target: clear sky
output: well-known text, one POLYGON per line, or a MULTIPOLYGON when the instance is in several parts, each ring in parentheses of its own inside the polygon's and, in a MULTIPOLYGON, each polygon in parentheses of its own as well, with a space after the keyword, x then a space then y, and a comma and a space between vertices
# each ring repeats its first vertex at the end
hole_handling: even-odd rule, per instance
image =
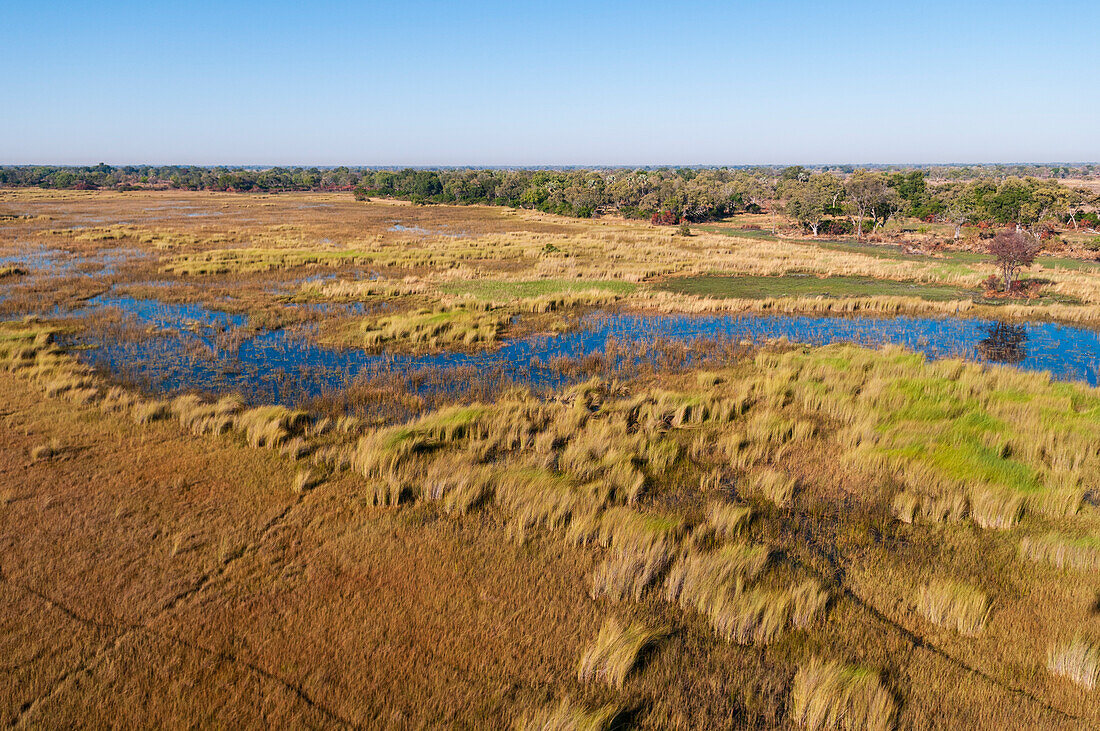
POLYGON ((771 2, 481 2, 191 1, 99 2, 2 0, 0 9, 0 163, 131 163, 389 165, 685 164, 1100 161, 1100 1, 771 2))

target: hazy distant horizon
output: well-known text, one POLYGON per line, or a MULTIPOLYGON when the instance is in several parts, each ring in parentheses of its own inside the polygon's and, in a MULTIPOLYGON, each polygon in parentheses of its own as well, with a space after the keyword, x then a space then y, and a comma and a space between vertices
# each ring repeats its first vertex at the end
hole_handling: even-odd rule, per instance
POLYGON ((18 163, 0 162, 0 167, 62 167, 79 168, 105 164, 114 168, 135 167, 186 167, 261 170, 278 168, 327 169, 347 168, 353 170, 394 170, 407 169, 430 170, 562 170, 576 169, 603 170, 612 169, 641 170, 676 169, 723 169, 806 167, 810 169, 827 168, 892 168, 897 167, 926 168, 999 167, 1100 166, 1099 161, 1000 161, 983 163, 969 162, 939 162, 927 163, 893 162, 884 163, 872 162, 855 163, 851 162, 815 163, 797 162, 763 163, 662 163, 614 164, 578 163, 513 165, 505 164, 401 164, 354 164, 348 163, 326 164, 296 163, 287 164, 265 163, 243 163, 119 162, 99 160, 93 163, 56 163, 38 162, 18 163))
POLYGON ((0 60, 7 72, 0 84, 10 108, 0 119, 0 159, 10 164, 94 164, 100 161, 178 161, 170 164, 215 166, 530 167, 737 166, 851 164, 935 165, 944 160, 970 160, 970 166, 1014 160, 1100 160, 1100 99, 1086 71, 1095 66, 1095 29, 1100 26, 1100 5, 1077 0, 1060 4, 1058 11, 1022 1, 961 3, 936 0, 915 7, 859 2, 691 3, 617 2, 540 4, 414 0, 400 4, 328 2, 142 4, 115 0, 47 5, 17 0, 7 3, 0 32, 0 60))

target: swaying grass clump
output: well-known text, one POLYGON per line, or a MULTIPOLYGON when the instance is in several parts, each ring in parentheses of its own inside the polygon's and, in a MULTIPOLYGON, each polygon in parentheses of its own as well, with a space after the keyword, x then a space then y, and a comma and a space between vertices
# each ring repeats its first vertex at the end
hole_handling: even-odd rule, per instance
POLYGON ((669 601, 678 602, 684 607, 690 606, 708 615, 719 602, 724 594, 740 592, 762 572, 769 562, 770 551, 766 546, 743 543, 727 544, 712 553, 690 555, 677 563, 669 573, 666 583, 665 597, 669 601))
POLYGON ((752 486, 778 507, 787 507, 792 499, 796 484, 795 478, 784 472, 771 468, 765 468, 756 472, 752 477, 752 486))
POLYGON ((303 494, 314 487, 319 483, 319 476, 311 470, 306 469, 304 470, 299 470, 296 474, 292 484, 292 489, 295 494, 303 494))
POLYGON ((620 623, 618 619, 611 617, 604 623, 594 644, 590 646, 583 656, 578 669, 578 677, 581 682, 588 682, 598 680, 614 687, 621 688, 626 678, 638 663, 641 653, 665 637, 668 631, 662 629, 651 629, 640 623, 632 622, 625 626, 620 623))
POLYGON ((472 463, 467 454, 444 455, 431 462, 423 479, 421 493, 423 498, 430 501, 442 501, 445 512, 465 515, 489 499, 494 489, 489 469, 472 463))
POLYGON ((1100 681, 1100 645, 1079 637, 1069 641, 1052 645, 1048 650, 1048 670, 1054 675, 1067 678, 1089 690, 1093 690, 1100 681))
POLYGON ((1023 513, 1024 503, 1024 496, 1013 494, 1006 494, 1000 491, 988 490, 971 492, 970 513, 975 522, 983 528, 996 529, 1006 529, 1014 527, 1019 521, 1023 513))
POLYGON ((957 522, 965 518, 969 509, 969 502, 964 494, 956 491, 946 495, 923 496, 909 491, 904 491, 896 494, 892 507, 894 516, 903 522, 911 524, 920 521, 932 523, 957 522))
POLYGON ((775 641, 787 626, 791 615, 791 598, 785 591, 757 588, 751 590, 720 594, 709 608, 707 614, 716 632, 728 642, 745 645, 765 645, 775 641))
POLYGON ((731 503, 711 502, 707 510, 707 523, 715 532, 718 537, 725 539, 734 538, 748 525, 752 517, 752 511, 750 507, 731 503))
POLYGON ((641 599, 646 589, 657 581, 670 565, 673 557, 668 547, 662 544, 643 547, 616 550, 595 569, 591 582, 591 595, 594 599, 605 597, 618 601, 629 597, 636 601, 641 599))
POLYGON ((1087 571, 1100 571, 1100 538, 1092 536, 1074 537, 1055 532, 1038 537, 1025 536, 1020 543, 1020 555, 1036 562, 1049 564, 1058 568, 1069 568, 1087 571))
POLYGON ((808 629, 828 605, 830 598, 830 592, 813 579, 808 579, 790 590, 790 595, 792 603, 791 614, 792 624, 799 629, 808 629))
POLYGON ((309 424, 310 417, 306 412, 291 410, 281 406, 266 406, 248 410, 238 415, 235 420, 235 426, 244 431, 249 446, 256 448, 263 447, 276 448, 292 437, 296 435, 309 424))
POLYGON ((49 443, 38 445, 32 448, 30 455, 32 463, 49 459, 61 453, 62 449, 59 439, 53 438, 49 443))
POLYGON ((975 636, 983 630, 989 618, 992 602, 984 592, 960 582, 944 580, 938 580, 924 586, 919 590, 916 605, 917 611, 934 624, 953 630, 965 636, 975 636))
POLYGON ((592 577, 592 598, 604 596, 617 600, 629 597, 639 600, 647 588, 656 582, 669 567, 678 550, 684 531, 683 521, 676 517, 639 512, 623 507, 615 507, 603 513, 597 533, 597 541, 612 550, 611 555, 598 566, 592 577))
POLYGON ((791 716, 797 724, 812 731, 840 730, 847 731, 888 731, 894 727, 897 711, 895 699, 881 683, 877 674, 872 671, 814 657, 796 673, 791 694, 791 716))
POLYGON ((627 433, 625 424, 604 419, 592 420, 581 430, 575 433, 569 440, 561 454, 558 467, 564 472, 580 480, 604 479, 615 491, 619 501, 633 504, 638 500, 645 485, 645 475, 638 466, 645 460, 646 439, 640 434, 631 435, 627 433))
POLYGON ((771 552, 764 546, 739 543, 724 546, 709 554, 693 555, 677 563, 668 574, 665 587, 666 599, 697 610, 708 618, 717 633, 730 643, 763 645, 774 641, 794 618, 799 627, 808 626, 829 598, 817 586, 801 585, 792 592, 762 588, 750 588, 750 584, 767 566, 771 552))
POLYGON ((142 425, 165 419, 170 416, 170 406, 166 401, 153 401, 135 402, 131 409, 131 415, 135 422, 142 425))
POLYGON ((509 518, 509 533, 515 540, 524 541, 531 530, 542 527, 551 530, 562 530, 567 526, 574 513, 585 504, 582 496, 569 479, 542 469, 530 468, 516 468, 506 472, 498 478, 495 489, 497 502, 509 518))
POLYGON ((563 699, 559 705, 542 708, 517 720, 515 724, 516 731, 609 731, 616 719, 622 712, 621 706, 610 704, 592 710, 576 705, 569 699, 563 699))

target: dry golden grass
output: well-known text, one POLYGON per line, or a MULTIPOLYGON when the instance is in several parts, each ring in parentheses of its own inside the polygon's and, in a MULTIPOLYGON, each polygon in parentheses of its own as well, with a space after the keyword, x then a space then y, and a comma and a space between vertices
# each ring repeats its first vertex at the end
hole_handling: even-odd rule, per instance
POLYGON ((251 297, 270 300, 260 281, 287 281, 306 298, 361 299, 411 298, 430 308, 472 299, 525 312, 543 312, 616 303, 644 309, 695 312, 732 311, 900 314, 912 313, 1091 322, 1100 320, 1100 273, 1085 266, 1036 265, 1035 277, 1048 281, 1047 291, 1079 299, 1083 304, 1038 303, 990 306, 968 300, 937 302, 911 297, 725 299, 679 295, 657 290, 651 284, 659 277, 708 274, 848 276, 977 288, 991 269, 986 263, 965 258, 880 255, 873 250, 833 248, 802 240, 731 236, 702 231, 688 238, 643 222, 606 219, 577 220, 484 206, 414 206, 388 201, 357 203, 348 194, 300 193, 249 195, 160 191, 51 194, 29 190, 5 192, 5 203, 22 211, 11 223, 14 234, 72 254, 98 249, 130 249, 150 255, 146 262, 129 264, 117 276, 135 283, 160 278, 177 287, 187 278, 209 280, 200 287, 247 281, 251 297), (335 272, 341 278, 334 282, 300 281, 303 271, 335 272), (544 287, 544 294, 521 294, 544 287), (88 227, 89 217, 103 223, 88 227))
POLYGON ((578 669, 578 677, 581 682, 599 681, 615 687, 622 687, 626 678, 637 665, 643 652, 652 647, 666 636, 667 629, 653 629, 633 621, 624 626, 616 617, 611 617, 604 623, 594 643, 585 651, 578 669))
POLYGON ((831 661, 824 661, 816 657, 798 670, 791 694, 792 718, 802 727, 814 730, 839 729, 846 731, 888 731, 894 727, 897 713, 896 702, 888 690, 884 688, 875 673, 861 668, 847 666, 831 661))
POLYGON ((622 711, 621 707, 611 704, 591 710, 574 705, 571 700, 566 699, 555 705, 551 705, 524 716, 515 723, 515 728, 519 731, 608 731, 613 725, 614 720, 622 711))
POLYGON ((1039 537, 1025 536, 1020 543, 1020 555, 1036 562, 1049 564, 1058 568, 1068 568, 1087 571, 1100 571, 1100 541, 1095 536, 1075 537, 1053 532, 1039 537))
POLYGON ((1100 681, 1100 646, 1078 637, 1069 641, 1052 645, 1049 649, 1047 666, 1052 674, 1066 678, 1089 690, 1093 690, 1100 681))
POLYGON ((796 479, 790 475, 774 469, 767 468, 759 471, 752 476, 752 486, 774 504, 779 507, 788 507, 795 491, 796 479))
POLYGON ((983 630, 988 620, 991 609, 990 599, 984 592, 960 582, 940 580, 924 586, 917 592, 916 609, 932 623, 952 630, 966 636, 975 636, 983 630))
POLYGON ((712 502, 707 507, 707 522, 720 538, 727 539, 736 537, 749 523, 752 517, 752 509, 748 506, 729 503, 712 502))

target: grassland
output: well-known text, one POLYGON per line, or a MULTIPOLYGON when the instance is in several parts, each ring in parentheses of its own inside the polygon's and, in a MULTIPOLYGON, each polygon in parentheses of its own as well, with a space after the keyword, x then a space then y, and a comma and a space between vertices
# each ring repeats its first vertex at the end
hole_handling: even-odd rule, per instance
POLYGON ((143 293, 154 282, 162 297, 191 301, 221 302, 253 312, 270 307, 272 285, 296 291, 299 298, 320 302, 353 299, 417 309, 447 306, 466 298, 533 312, 590 305, 682 312, 775 310, 789 312, 955 313, 984 317, 1094 322, 1100 319, 1100 268, 1090 251, 1071 248, 1041 257, 1026 275, 1037 283, 1032 300, 985 299, 981 286, 993 270, 976 237, 947 243, 918 227, 891 224, 878 242, 821 241, 793 235, 774 215, 739 216, 738 223, 701 227, 685 238, 666 228, 616 219, 575 220, 545 214, 488 207, 415 206, 395 201, 356 202, 341 194, 244 195, 176 192, 27 191, 0 191, 0 211, 11 212, 0 246, 0 257, 47 251, 58 276, 44 289, 38 276, 15 276, 0 309, 17 314, 36 308, 71 307, 110 286, 143 293))
POLYGON ((671 278, 659 285, 660 289, 680 294, 717 298, 748 299, 874 297, 908 297, 931 301, 958 301, 980 297, 980 292, 961 288, 866 278, 835 276, 824 277, 804 276, 749 276, 705 275, 703 276, 671 278))
MULTIPOLYGON (((764 306, 789 309, 863 306, 879 312, 1003 309, 1017 316, 1089 321, 1100 292, 1090 266, 1041 265, 1033 274, 1080 303, 982 304, 964 298, 989 273, 980 259, 907 253, 891 258, 775 236, 699 232, 687 237, 621 220, 582 221, 504 210, 357 203, 333 194, 263 196, 0 191, 0 210, 19 215, 2 231, 4 255, 48 247, 51 262, 9 279, 6 312, 40 311, 0 325, 0 657, 0 720, 10 726, 110 725, 137 719, 148 725, 553 728, 1085 728, 1100 725, 1096 572, 1100 563, 1100 391, 1040 374, 950 359, 934 361, 898 348, 715 345, 705 371, 692 361, 549 389, 491 388, 369 421, 298 405, 256 404, 231 392, 204 397, 136 389, 83 364, 61 335, 97 326, 119 339, 150 337, 125 321, 59 320, 54 313, 106 289, 216 305, 275 327, 317 326, 310 336, 388 352, 490 348, 529 317, 572 318, 595 307, 707 311, 764 306), (699 291, 665 292, 670 280, 700 281, 699 291)), ((229 347, 236 331, 227 327, 207 347, 229 347)))

